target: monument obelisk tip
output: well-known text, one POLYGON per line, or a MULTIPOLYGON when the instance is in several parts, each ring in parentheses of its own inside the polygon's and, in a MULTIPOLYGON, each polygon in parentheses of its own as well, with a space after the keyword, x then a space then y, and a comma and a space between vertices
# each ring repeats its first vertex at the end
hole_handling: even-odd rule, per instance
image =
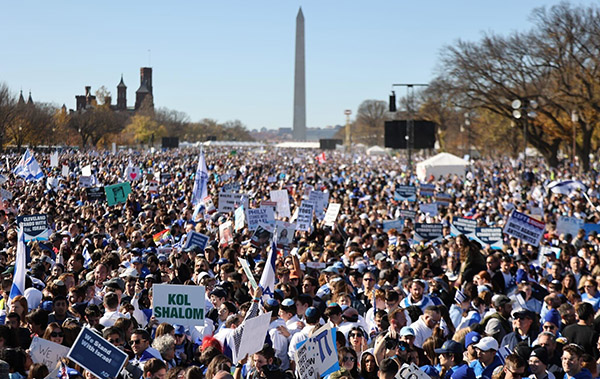
POLYGON ((305 50, 304 27, 304 18, 301 6, 300 6, 296 20, 295 58, 294 94, 293 139, 299 141, 306 141, 306 108, 305 75, 305 50))

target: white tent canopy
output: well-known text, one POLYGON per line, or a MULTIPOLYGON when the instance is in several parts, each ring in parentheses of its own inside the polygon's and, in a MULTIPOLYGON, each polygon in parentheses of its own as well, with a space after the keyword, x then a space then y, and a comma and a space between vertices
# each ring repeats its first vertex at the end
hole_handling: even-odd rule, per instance
POLYGON ((437 180, 440 176, 453 175, 457 175, 461 177, 465 176, 467 168, 470 163, 461 158, 449 153, 441 153, 421 162, 416 165, 416 173, 419 180, 423 181, 432 176, 437 180))
POLYGON ((379 146, 372 146, 366 150, 366 154, 371 156, 372 155, 385 155, 386 153, 385 149, 379 146))

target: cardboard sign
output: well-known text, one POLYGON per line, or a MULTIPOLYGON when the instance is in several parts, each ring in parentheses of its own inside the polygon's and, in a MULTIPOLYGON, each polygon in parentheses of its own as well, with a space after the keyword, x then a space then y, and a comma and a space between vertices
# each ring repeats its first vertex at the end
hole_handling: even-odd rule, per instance
POLYGON ((223 246, 229 246, 233 241, 233 226, 231 220, 219 225, 219 229, 220 245, 223 246))
POLYGON ((89 371, 97 377, 101 379, 116 378, 119 374, 124 364, 128 359, 127 354, 116 347, 87 327, 83 327, 79 335, 68 352, 67 357, 89 371))
POLYGON ((477 227, 475 230, 474 239, 478 240, 484 247, 488 245, 493 249, 501 250, 503 246, 503 237, 502 228, 498 227, 477 227))
POLYGON ((338 215, 339 211, 341 207, 341 204, 337 203, 330 203, 324 218, 324 224, 327 226, 333 226, 338 215))
POLYGON ((17 219, 19 227, 23 228, 24 232, 24 237, 26 243, 33 240, 38 241, 44 241, 49 239, 50 231, 48 227, 48 222, 47 215, 43 214, 36 214, 34 215, 28 215, 18 216, 17 219))
POLYGON ((522 240, 522 241, 537 247, 539 244, 545 229, 545 223, 518 211, 513 210, 504 228, 503 232, 508 235, 522 240))
POLYGON ((54 368, 61 358, 65 357, 69 351, 68 347, 46 340, 37 336, 34 336, 29 349, 31 358, 34 364, 35 363, 45 364, 50 369, 54 368))
POLYGON ((310 231, 312 226, 313 213, 314 209, 314 203, 307 201, 302 201, 301 205, 298 209, 298 213, 296 222, 297 230, 302 231, 310 231))
POLYGON ((289 202, 289 198, 287 190, 278 190, 270 192, 270 197, 271 201, 275 201, 277 204, 277 217, 282 218, 291 217, 290 207, 289 202))
POLYGON ((425 241, 431 241, 442 237, 442 232, 443 224, 439 223, 433 223, 429 224, 423 223, 415 223, 414 234, 414 240, 418 242, 425 241))
POLYGON ((244 193, 224 192, 220 192, 218 200, 218 211, 223 213, 232 212, 241 205, 243 205, 244 209, 248 209, 248 203, 249 195, 244 193))
POLYGON ((438 204, 436 203, 427 203, 425 204, 420 204, 419 207, 420 212, 424 214, 429 214, 429 216, 434 217, 438 215, 438 204))
POLYGON ((252 231, 256 230, 256 229, 260 223, 275 225, 275 217, 273 208, 269 207, 263 207, 256 209, 247 209, 247 217, 248 229, 252 231))
POLYGON ((559 216, 557 220, 556 229, 558 234, 571 234, 572 238, 576 236, 580 229, 584 228, 584 220, 575 217, 559 216))
POLYGON ((287 249, 290 244, 293 240, 296 228, 295 224, 277 220, 276 223, 277 243, 277 247, 287 249))
POLYGON ((153 314, 161 323, 164 322, 171 324, 178 324, 190 326, 195 325, 204 325, 205 315, 205 287, 201 286, 178 285, 168 284, 153 284, 153 314))
POLYGON ((95 201, 104 201, 106 200, 106 196, 105 192, 104 187, 92 187, 90 188, 86 188, 86 194, 88 201, 94 202, 95 201))
POLYGON ((412 202, 416 201, 416 187, 414 186, 398 185, 395 187, 394 196, 394 200, 399 201, 412 201, 412 202))
POLYGON ((404 219, 409 219, 414 220, 416 217, 416 212, 415 210, 403 209, 398 209, 396 213, 396 217, 404 219))
POLYGON ((329 193, 327 192, 318 191, 312 190, 309 195, 309 200, 315 204, 314 213, 315 211, 315 217, 319 220, 323 220, 325 216, 325 209, 327 208, 329 200, 329 193))
POLYGON ((403 230, 404 226, 404 220, 400 219, 398 220, 384 220, 383 223, 383 232, 387 232, 392 229, 395 229, 400 232, 403 230))
POLYGON ((434 195, 435 189, 436 188, 434 184, 421 184, 420 187, 420 196, 423 197, 430 197, 434 195))
POLYGON ((238 351, 233 355, 233 362, 236 363, 247 355, 251 355, 259 351, 263 348, 264 344, 270 324, 271 312, 267 312, 246 320, 244 322, 244 326, 238 351))
POLYGON ((121 183, 104 187, 107 201, 108 205, 110 206, 121 203, 125 203, 129 194, 131 193, 131 185, 128 181, 123 183, 121 183))
POLYGON ((295 357, 296 367, 299 374, 299 378, 317 378, 326 376, 336 371, 340 370, 337 354, 336 337, 336 328, 331 328, 331 324, 327 324, 322 327, 310 335, 308 339, 299 343, 296 347, 295 357))
POLYGON ((209 239, 209 237, 203 234, 193 231, 191 231, 187 233, 186 238, 186 242, 183 248, 187 248, 196 246, 203 250, 204 250, 209 239))
POLYGON ((477 225, 477 221, 472 219, 462 218, 458 217, 454 217, 450 228, 451 230, 450 232, 452 236, 458 236, 459 234, 463 234, 469 237, 473 236, 475 232, 477 225))

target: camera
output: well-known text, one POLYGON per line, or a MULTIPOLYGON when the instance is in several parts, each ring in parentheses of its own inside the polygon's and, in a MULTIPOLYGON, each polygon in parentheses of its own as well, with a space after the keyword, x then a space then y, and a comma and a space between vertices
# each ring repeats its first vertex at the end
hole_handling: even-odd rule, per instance
POLYGON ((398 345, 399 341, 398 339, 387 336, 386 338, 385 336, 385 345, 386 349, 391 350, 395 349, 398 345))

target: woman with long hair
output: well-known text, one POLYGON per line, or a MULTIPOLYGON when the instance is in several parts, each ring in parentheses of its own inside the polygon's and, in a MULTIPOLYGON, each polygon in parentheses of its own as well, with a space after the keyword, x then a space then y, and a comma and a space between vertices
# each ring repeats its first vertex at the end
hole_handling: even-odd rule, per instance
POLYGON ((460 283, 464 283, 472 281, 474 276, 478 273, 487 269, 485 257, 481 253, 468 239, 464 234, 461 234, 456 237, 456 242, 457 248, 460 254, 461 267, 460 268, 460 278, 459 276, 460 283))
POLYGON ((56 322, 52 322, 47 326, 43 335, 42 338, 58 344, 63 344, 65 335, 63 330, 61 326, 56 322))
POLYGON ((356 352, 357 356, 361 356, 362 353, 368 348, 367 341, 368 338, 365 331, 360 326, 354 326, 348 333, 348 343, 351 348, 356 352))
POLYGON ((15 312, 19 315, 20 319, 21 327, 26 327, 26 321, 25 317, 28 312, 28 304, 27 299, 23 296, 17 294, 11 301, 9 312, 15 312))
POLYGON ((375 357, 372 353, 368 352, 364 352, 360 361, 360 375, 361 379, 377 379, 377 374, 379 369, 377 365, 375 357))
POLYGON ((340 369, 345 369, 349 372, 353 379, 359 379, 358 365, 357 358, 357 353, 351 348, 344 346, 338 350, 338 357, 340 369))

